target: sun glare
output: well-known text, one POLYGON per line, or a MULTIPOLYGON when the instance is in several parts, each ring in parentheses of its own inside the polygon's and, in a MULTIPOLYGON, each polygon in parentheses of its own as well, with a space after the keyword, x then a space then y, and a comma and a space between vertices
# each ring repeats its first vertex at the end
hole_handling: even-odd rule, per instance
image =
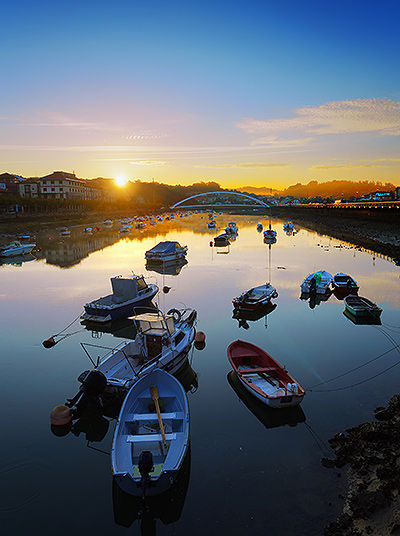
POLYGON ((117 186, 122 187, 124 187, 126 184, 128 180, 127 178, 122 176, 119 176, 115 178, 115 182, 117 186))

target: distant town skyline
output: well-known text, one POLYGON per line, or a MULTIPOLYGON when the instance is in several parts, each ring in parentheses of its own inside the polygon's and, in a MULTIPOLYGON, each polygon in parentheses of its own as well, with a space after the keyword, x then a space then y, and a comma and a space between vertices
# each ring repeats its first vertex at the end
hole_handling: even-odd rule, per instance
POLYGON ((332 4, 288 1, 280 5, 263 1, 201 2, 164 2, 157 0, 150 5, 129 0, 46 3, 22 0, 1 6, 2 27, 0 61, 2 80, 0 91, 0 170, 27 176, 42 176, 54 170, 74 171, 80 178, 121 177, 185 185, 198 181, 215 181, 228 188, 250 185, 282 189, 297 182, 364 179, 400 184, 400 51, 398 34, 399 2, 368 3, 339 1, 332 4))

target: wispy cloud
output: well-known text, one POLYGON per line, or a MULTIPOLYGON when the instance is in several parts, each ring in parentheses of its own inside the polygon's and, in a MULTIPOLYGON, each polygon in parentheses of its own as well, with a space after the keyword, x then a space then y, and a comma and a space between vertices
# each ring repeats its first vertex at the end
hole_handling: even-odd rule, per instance
POLYGON ((156 167, 161 166, 165 166, 169 165, 169 163, 165 161, 161 161, 143 160, 134 160, 136 161, 132 161, 128 162, 132 165, 139 166, 151 166, 156 167))
POLYGON ((227 168, 265 168, 284 167, 289 166, 292 164, 284 163, 271 163, 250 162, 246 163, 235 163, 231 164, 209 165, 197 165, 193 167, 200 168, 220 169, 227 168))
POLYGON ((276 136, 267 136, 265 137, 257 138, 251 141, 250 145, 254 146, 258 146, 278 148, 289 148, 303 146, 310 144, 314 138, 310 137, 298 138, 291 138, 293 139, 285 138, 280 138, 276 136))
POLYGON ((400 165, 400 158, 380 158, 362 162, 344 163, 335 164, 337 163, 328 164, 314 165, 309 169, 321 169, 325 170, 330 169, 345 169, 364 168, 379 167, 389 165, 400 165))
POLYGON ((267 119, 263 120, 251 118, 245 118, 235 126, 250 134, 272 134, 285 131, 289 132, 300 131, 313 134, 342 134, 351 133, 374 132, 384 135, 396 136, 400 134, 400 101, 381 98, 370 98, 328 102, 318 106, 306 106, 294 110, 294 116, 290 118, 267 119))
POLYGON ((319 165, 311 166, 310 170, 311 169, 327 170, 328 169, 345 169, 364 168, 377 167, 377 164, 328 164, 326 165, 319 165))

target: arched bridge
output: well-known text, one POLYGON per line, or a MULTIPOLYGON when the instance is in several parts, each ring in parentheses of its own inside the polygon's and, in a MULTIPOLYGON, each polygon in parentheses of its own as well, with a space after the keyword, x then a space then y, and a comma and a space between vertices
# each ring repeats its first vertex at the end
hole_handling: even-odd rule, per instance
POLYGON ((193 205, 187 205, 181 208, 199 208, 207 206, 213 206, 221 208, 224 207, 244 207, 249 206, 259 205, 266 208, 270 208, 270 205, 258 199, 243 193, 224 191, 218 191, 214 192, 209 192, 197 194, 186 198, 178 202, 170 207, 170 209, 174 209, 180 206, 189 200, 204 196, 219 195, 227 195, 238 196, 246 198, 251 200, 253 204, 248 203, 234 204, 225 204, 217 202, 213 202, 201 204, 193 205))

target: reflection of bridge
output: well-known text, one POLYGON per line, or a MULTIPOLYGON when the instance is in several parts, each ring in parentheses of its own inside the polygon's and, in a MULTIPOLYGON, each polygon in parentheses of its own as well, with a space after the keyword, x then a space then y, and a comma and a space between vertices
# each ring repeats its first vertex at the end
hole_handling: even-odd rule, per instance
POLYGON ((243 197, 251 200, 253 204, 248 203, 236 204, 226 204, 215 201, 194 205, 185 205, 181 208, 199 208, 206 207, 225 208, 250 207, 254 208, 258 206, 265 208, 270 208, 270 206, 262 201, 258 199, 242 193, 225 191, 210 192, 202 193, 194 195, 182 200, 175 204, 170 207, 170 209, 174 209, 191 199, 193 199, 204 196, 219 195, 230 195, 243 197))

